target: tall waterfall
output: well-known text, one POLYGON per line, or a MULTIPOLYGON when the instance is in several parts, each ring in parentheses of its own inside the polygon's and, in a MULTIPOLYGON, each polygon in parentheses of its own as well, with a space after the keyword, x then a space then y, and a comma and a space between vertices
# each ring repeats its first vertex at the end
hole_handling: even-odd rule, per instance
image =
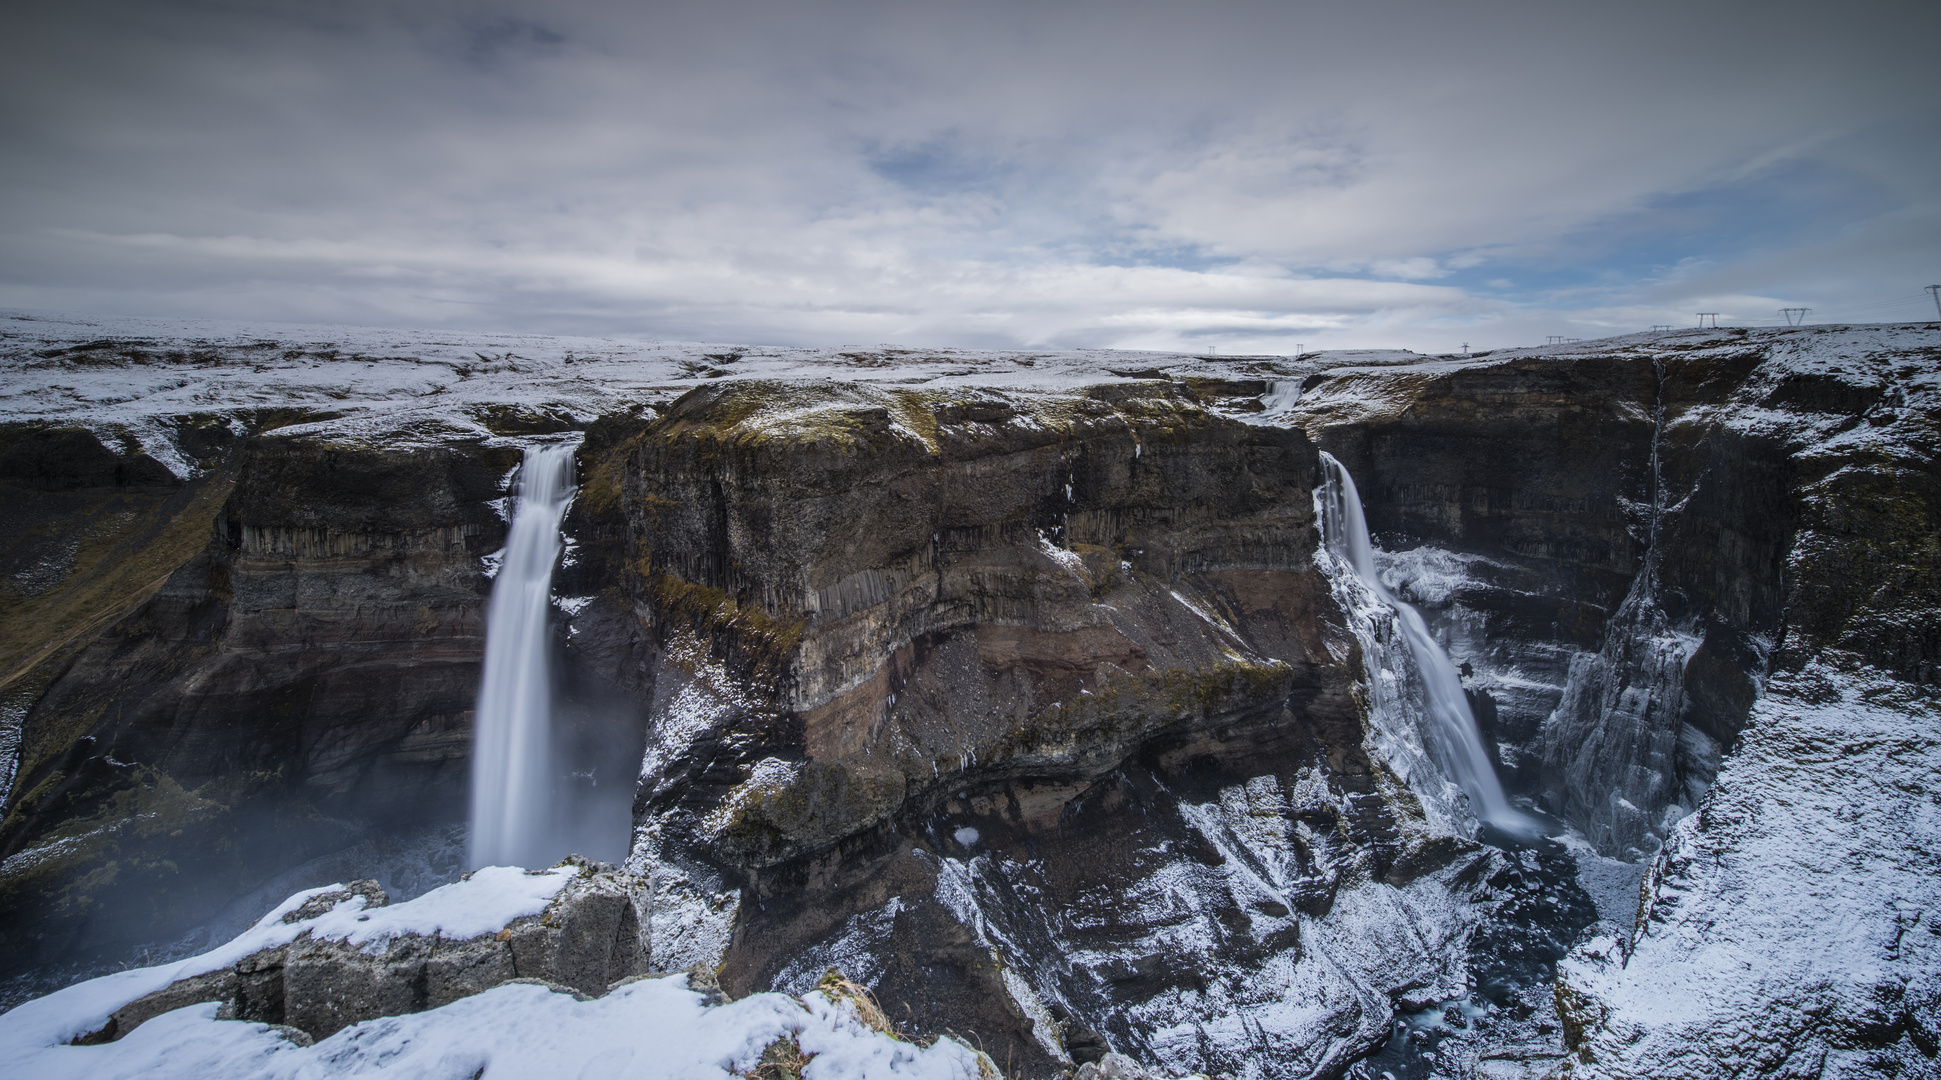
MULTIPOLYGON (((1510 806, 1490 760, 1455 665, 1430 632, 1418 609, 1396 597, 1379 578, 1360 497, 1352 477, 1338 460, 1323 451, 1324 482, 1317 498, 1324 543, 1381 602, 1392 608, 1420 680, 1422 725, 1434 759, 1469 798, 1471 812, 1478 818, 1508 831, 1529 831, 1533 822, 1510 806)), ((1371 654, 1368 660, 1372 668, 1378 661, 1371 654)), ((1379 675, 1371 669, 1371 682, 1379 675)))
POLYGON ((520 468, 510 532, 489 604, 483 680, 476 710, 472 764, 470 858, 471 865, 547 865, 561 853, 549 850, 554 802, 551 744, 550 600, 552 576, 561 551, 561 523, 573 493, 573 445, 553 444, 528 448, 520 468))

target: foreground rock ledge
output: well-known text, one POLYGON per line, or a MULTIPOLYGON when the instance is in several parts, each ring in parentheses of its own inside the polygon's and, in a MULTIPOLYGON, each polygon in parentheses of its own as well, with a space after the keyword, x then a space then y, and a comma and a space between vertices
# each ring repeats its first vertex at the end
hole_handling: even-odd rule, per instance
MULTIPOLYGON (((74 1039, 79 1046, 118 1040, 151 1018, 197 1002, 222 1002, 218 1018, 268 1023, 286 1028, 304 1045, 361 1021, 429 1010, 509 982, 536 982, 564 992, 592 997, 641 972, 640 926, 624 875, 611 866, 574 857, 561 864, 579 870, 540 914, 519 917, 497 932, 462 939, 406 934, 355 945, 347 940, 317 937, 308 928, 291 944, 260 950, 223 969, 180 980, 117 1009, 102 1028, 74 1039)), ((291 924, 350 904, 356 910, 385 907, 389 899, 373 880, 316 895, 282 919, 291 924)))

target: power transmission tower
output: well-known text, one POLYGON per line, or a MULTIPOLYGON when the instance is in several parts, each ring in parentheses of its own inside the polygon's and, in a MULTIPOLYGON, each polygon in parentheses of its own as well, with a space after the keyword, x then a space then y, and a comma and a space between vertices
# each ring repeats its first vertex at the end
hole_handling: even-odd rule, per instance
POLYGON ((1782 308, 1779 313, 1786 318, 1788 326, 1798 326, 1802 324, 1804 317, 1810 313, 1811 309, 1804 307, 1796 307, 1794 308, 1782 308))
POLYGON ((1941 285, 1931 285, 1925 288, 1929 291, 1936 305, 1938 314, 1941 314, 1941 285))
POLYGON ((1546 344, 1551 345, 1555 345, 1563 343, 1565 339, 1563 335, 1548 335, 1546 344))
POLYGON ((1706 319, 1711 319, 1710 328, 1718 328, 1717 320, 1720 313, 1714 312, 1698 312, 1698 328, 1707 328, 1706 319))
POLYGON ((1470 348, 1470 344, 1466 342, 1461 345, 1462 353, 1466 358, 1469 354, 1470 348))
POLYGON ((1668 331, 1674 328, 1669 324, 1654 324, 1651 328, 1652 331, 1668 331))

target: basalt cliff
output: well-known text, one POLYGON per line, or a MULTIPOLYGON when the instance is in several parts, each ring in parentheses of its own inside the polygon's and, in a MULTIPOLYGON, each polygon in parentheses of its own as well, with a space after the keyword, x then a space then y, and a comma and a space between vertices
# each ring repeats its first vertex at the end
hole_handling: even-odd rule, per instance
POLYGON ((458 878, 486 611, 523 447, 554 440, 578 447, 551 622, 561 800, 582 824, 577 891, 605 906, 526 908, 502 930, 406 920, 381 955, 331 943, 319 921, 278 933, 275 971, 316 952, 340 974, 277 974, 277 1001, 324 1000, 355 979, 362 1013, 249 1012, 250 953, 123 1003, 73 1030, 110 1054, 135 1024, 198 999, 335 1044, 349 1021, 429 1011, 528 976, 602 1002, 638 975, 685 970, 705 1001, 810 993, 835 968, 905 1040, 957 1039, 1007 1077, 1135 1068, 1229 1076, 1932 1076, 1941 1029, 1937 658, 1941 656, 1941 329, 1924 326, 1670 333, 1457 359, 1382 353, 1263 357, 724 349, 545 339, 173 337, 18 324, 6 342, 0 437, 0 729, 0 962, 10 1004, 105 970, 204 953, 298 890, 361 877, 404 901, 458 878), (1357 478, 1385 587, 1418 607, 1455 664, 1501 780, 1542 828, 1519 836, 1478 824, 1419 725, 1393 611, 1367 603, 1320 541, 1321 452, 1357 478), (520 960, 521 936, 596 925, 572 960, 520 960), (448 964, 472 965, 443 997, 423 989, 448 964))

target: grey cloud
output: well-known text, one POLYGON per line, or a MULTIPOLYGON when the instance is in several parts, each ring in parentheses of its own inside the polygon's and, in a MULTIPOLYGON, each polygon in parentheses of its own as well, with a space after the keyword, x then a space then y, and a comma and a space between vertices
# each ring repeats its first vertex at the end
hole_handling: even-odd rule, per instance
MULTIPOLYGON (((1425 344, 1584 317, 1581 296, 1508 304, 1443 283, 1455 269, 1521 258, 1570 259, 1584 233, 1665 196, 1734 182, 1772 160, 1821 159, 1872 174, 1919 235, 1933 236, 1933 187, 1925 160, 1868 149, 1933 136, 1932 14, 1886 5, 1768 7, 1749 19, 1735 5, 801 4, 224 4, 131 2, 49 6, 21 17, 0 48, 1 304, 289 319, 427 323, 814 343, 900 339, 945 344, 1155 345, 1425 344)), ((1713 268, 1747 295, 1827 284, 1788 248, 1752 265, 1713 268)), ((1713 283, 1667 273, 1628 282, 1593 308, 1616 319, 1713 283)), ((1885 288, 1862 245, 1842 257, 1847 291, 1885 288)))

